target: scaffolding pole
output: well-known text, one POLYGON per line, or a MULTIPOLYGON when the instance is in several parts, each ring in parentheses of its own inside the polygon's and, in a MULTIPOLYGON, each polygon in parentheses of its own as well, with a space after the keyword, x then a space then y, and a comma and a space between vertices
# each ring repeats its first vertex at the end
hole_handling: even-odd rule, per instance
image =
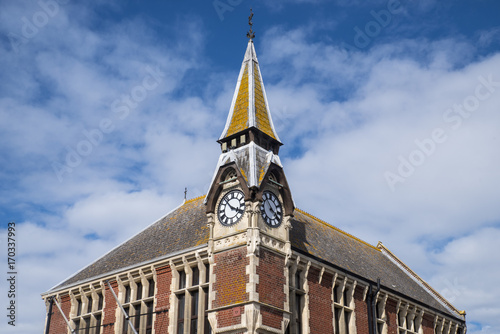
POLYGON ((108 279, 106 282, 110 289, 115 299, 123 314, 134 334, 138 334, 131 321, 129 316, 125 310, 122 305, 119 301, 108 279))
POLYGON ((75 334, 75 331, 71 326, 68 320, 62 310, 55 296, 51 298, 55 303, 60 312, 64 319, 67 325, 71 332, 71 333, 75 334))

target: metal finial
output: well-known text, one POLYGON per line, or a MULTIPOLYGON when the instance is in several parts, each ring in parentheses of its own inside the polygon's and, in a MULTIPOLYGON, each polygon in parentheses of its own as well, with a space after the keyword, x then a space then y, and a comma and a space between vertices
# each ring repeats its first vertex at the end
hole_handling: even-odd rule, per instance
POLYGON ((249 39, 253 39, 255 36, 254 31, 252 29, 253 24, 252 19, 254 14, 251 7, 250 11, 251 11, 250 15, 248 19, 249 20, 248 23, 250 27, 249 31, 247 32, 247 36, 249 39))
POLYGON ((188 199, 187 198, 187 188, 185 188, 184 195, 184 200, 188 199))

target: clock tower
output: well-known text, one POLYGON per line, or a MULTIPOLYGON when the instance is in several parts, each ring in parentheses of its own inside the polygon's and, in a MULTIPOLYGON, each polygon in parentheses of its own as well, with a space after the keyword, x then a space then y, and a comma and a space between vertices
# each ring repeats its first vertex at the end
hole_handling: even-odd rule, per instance
POLYGON ((42 295, 47 305, 46 334, 93 332, 105 334, 115 333, 224 334, 390 333, 409 334, 419 333, 460 334, 466 333, 465 312, 457 309, 407 266, 381 243, 375 247, 295 207, 278 153, 282 144, 274 127, 254 44, 254 33, 250 28, 248 42, 225 126, 218 140, 221 151, 207 195, 189 200, 42 295))
POLYGON ((290 190, 278 154, 281 143, 274 127, 253 42, 254 34, 250 28, 248 42, 225 127, 218 141, 222 150, 205 202, 210 234, 208 248, 211 264, 208 318, 215 333, 284 333, 290 318, 289 299, 289 278, 287 262, 291 254, 289 231, 291 227, 290 220, 293 216, 294 205, 290 190))

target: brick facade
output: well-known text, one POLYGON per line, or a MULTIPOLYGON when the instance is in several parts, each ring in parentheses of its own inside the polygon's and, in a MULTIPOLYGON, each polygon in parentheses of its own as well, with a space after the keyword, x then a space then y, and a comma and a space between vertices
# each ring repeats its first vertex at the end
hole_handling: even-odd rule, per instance
MULTIPOLYGON (((284 304, 286 301, 286 295, 284 291, 286 284, 286 278, 284 273, 285 259, 283 255, 280 255, 262 248, 260 251, 259 260, 259 264, 256 272, 259 278, 259 284, 257 284, 257 291, 261 302, 275 307, 279 309, 284 309, 284 304)), ((281 328, 281 322, 283 318, 283 312, 269 307, 261 307, 262 320, 263 324, 274 328, 281 328)))
POLYGON ((282 322, 283 318, 283 312, 277 310, 266 306, 261 306, 260 310, 262 317, 262 324, 273 328, 280 329, 281 327, 282 322))
POLYGON ((310 311, 309 324, 311 329, 311 333, 333 333, 333 316, 332 309, 331 292, 333 277, 333 275, 327 273, 323 274, 320 283, 320 270, 311 267, 307 278, 309 289, 309 305, 310 311))
POLYGON ((245 247, 242 247, 215 254, 215 263, 213 271, 215 277, 215 281, 213 285, 213 289, 217 295, 212 307, 217 308, 238 303, 244 302, 248 300, 248 294, 246 291, 246 285, 249 281, 248 275, 246 273, 246 267, 249 261, 246 256, 247 252, 245 247))
POLYGON ((259 264, 257 268, 257 274, 259 277, 259 284, 257 284, 257 291, 259 294, 260 301, 266 304, 274 306, 283 310, 286 296, 284 292, 284 287, 286 284, 286 279, 284 272, 285 260, 283 255, 279 255, 263 248, 260 251, 259 260, 259 264))
POLYGON ((244 312, 244 307, 242 306, 235 306, 237 307, 227 308, 229 309, 220 310, 217 315, 218 327, 220 328, 237 325, 241 323, 241 316, 244 312))
MULTIPOLYGON (((67 326, 65 321, 58 308, 54 303, 52 310, 52 314, 50 328, 50 334, 54 334, 65 333, 67 332, 67 326)), ((71 302, 70 298, 68 294, 61 296, 60 301, 60 305, 62 310, 68 320, 71 308, 71 302)))
POLYGON ((156 304, 155 311, 157 312, 154 327, 157 333, 163 333, 167 332, 169 324, 169 317, 167 312, 170 308, 170 296, 171 290, 172 274, 170 266, 164 266, 156 269, 156 304))
MULTIPOLYGON (((246 288, 249 278, 246 272, 246 267, 249 263, 246 247, 238 248, 219 253, 214 255, 214 261, 213 272, 215 280, 213 286, 213 290, 215 294, 215 299, 211 308, 217 308, 240 303, 248 301, 248 295, 246 288)), ((217 317, 218 328, 240 324, 241 322, 241 315, 243 311, 242 307, 238 307, 218 311, 217 317)))
MULTIPOLYGON (((116 311, 117 305, 115 301, 114 297, 108 285, 105 285, 104 299, 103 318, 103 328, 102 330, 103 334, 115 334, 116 318, 116 311)), ((118 286, 116 281, 109 282, 117 296, 119 291, 118 286)))
POLYGON ((434 334, 434 318, 428 315, 424 315, 422 322, 423 334, 434 334))
MULTIPOLYGON (((208 309, 216 309, 216 322, 218 328, 224 328, 232 333, 240 332, 240 327, 249 322, 247 306, 252 305, 253 301, 257 302, 258 317, 253 320, 258 327, 259 333, 277 333, 283 330, 284 319, 288 319, 287 296, 286 260, 284 255, 261 246, 258 255, 248 255, 246 245, 214 254, 211 279, 211 289, 214 297, 212 305, 208 305, 208 309), (255 283, 256 299, 250 300, 249 288, 252 284, 252 278, 255 283), (253 262, 255 266, 254 274, 249 273, 253 262)), ((307 288, 301 293, 306 293, 303 325, 309 328, 309 334, 335 333, 332 294, 334 275, 330 270, 317 265, 310 265, 304 260, 298 265, 305 274, 307 288)), ((173 272, 169 264, 164 263, 154 268, 155 290, 153 328, 155 333, 167 333, 175 327, 169 326, 171 312, 175 312, 176 305, 171 305, 173 272)), ((372 334, 368 315, 370 308, 366 285, 361 282, 337 276, 336 285, 344 283, 348 288, 356 285, 348 308, 353 310, 351 322, 350 334, 372 334)), ((114 297, 108 285, 102 283, 104 300, 102 311, 101 334, 116 334, 120 329, 122 316, 114 297)), ((381 292, 378 301, 385 300, 384 309, 385 328, 383 334, 401 334, 398 324, 398 307, 403 311, 408 301, 400 301, 397 296, 390 295, 386 298, 386 292, 381 292)), ((68 328, 58 309, 54 304, 49 334, 67 334, 68 328)), ((434 334, 435 314, 425 310, 421 321, 419 334, 434 334)), ((71 321, 71 298, 69 294, 60 294, 60 306, 67 318, 71 321)), ((115 293, 119 295, 118 281, 109 281, 115 293)), ((410 309, 415 309, 415 305, 411 305, 410 309)), ((419 305, 416 310, 421 310, 419 305)), ((203 288, 208 289, 208 285, 203 288)))
POLYGON ((368 306, 365 300, 363 300, 364 288, 360 287, 356 287, 353 295, 354 303, 354 310, 356 321, 356 329, 358 334, 369 334, 368 308, 368 306))
POLYGON ((388 331, 388 334, 398 334, 397 315, 397 303, 396 301, 392 299, 388 299, 386 303, 385 312, 386 310, 386 323, 388 331))

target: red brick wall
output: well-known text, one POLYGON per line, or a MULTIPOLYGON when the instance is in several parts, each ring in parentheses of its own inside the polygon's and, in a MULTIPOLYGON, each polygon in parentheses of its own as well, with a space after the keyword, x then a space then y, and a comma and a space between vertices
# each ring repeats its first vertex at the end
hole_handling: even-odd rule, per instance
POLYGON ((155 311, 160 313, 156 313, 156 319, 154 324, 154 328, 156 333, 166 333, 168 329, 169 323, 169 312, 161 312, 162 311, 166 311, 170 309, 170 299, 172 275, 170 266, 165 266, 156 269, 157 280, 156 281, 156 304, 155 311))
POLYGON ((310 267, 307 279, 309 288, 309 304, 310 316, 309 321, 311 333, 333 333, 333 316, 332 309, 331 292, 333 276, 327 273, 324 273, 320 284, 319 282, 320 274, 320 270, 310 267))
MULTIPOLYGON (((285 259, 284 256, 277 254, 263 248, 260 248, 259 263, 256 272, 259 277, 259 282, 257 285, 257 291, 259 294, 260 301, 266 304, 274 306, 280 309, 284 309, 284 304, 286 300, 285 288, 286 282, 286 278, 284 274, 285 259)), ((283 318, 283 313, 268 307, 262 307, 261 310, 262 320, 263 324, 275 328, 281 328, 281 322, 283 318)))
MULTIPOLYGON (((239 248, 230 250, 214 255, 214 261, 213 272, 215 276, 215 281, 212 288, 215 292, 215 299, 213 303, 213 308, 216 308, 233 304, 248 301, 248 293, 246 293, 246 285, 249 281, 248 275, 246 274, 246 270, 249 260, 246 256, 247 252, 244 246, 239 248)), ((217 315, 218 328, 241 323, 241 314, 244 310, 232 309, 220 310, 217 315)))
POLYGON ((269 307, 263 306, 261 306, 260 310, 261 312, 263 325, 269 326, 275 328, 280 329, 281 327, 282 322, 283 318, 283 312, 277 310, 269 307))
POLYGON ((248 295, 246 292, 246 285, 248 282, 248 275, 246 275, 246 266, 248 265, 249 261, 246 255, 246 247, 239 247, 241 248, 234 249, 216 254, 214 258, 215 265, 213 267, 213 272, 215 276, 215 281, 213 285, 213 289, 216 293, 216 297, 212 308, 216 308, 246 301, 248 300, 248 295))
POLYGON ((217 312, 217 323, 219 328, 230 326, 237 325, 241 323, 241 317, 244 313, 244 306, 238 306, 232 308, 221 310, 217 312))
POLYGON ((284 291, 284 287, 286 283, 286 278, 284 274, 285 259, 284 256, 276 254, 263 248, 260 248, 259 263, 256 272, 259 277, 259 282, 257 285, 257 290, 261 302, 283 309, 286 299, 286 295, 284 291))
MULTIPOLYGON (((114 329, 116 325, 116 321, 115 316, 117 305, 116 301, 108 285, 106 283, 105 287, 104 298, 103 321, 102 320, 103 325, 102 334, 114 334, 114 329)), ((109 282, 110 283, 116 295, 118 295, 118 285, 116 281, 109 282)))
POLYGON ((397 319, 397 303, 396 301, 389 298, 387 299, 385 308, 386 314, 386 323, 388 331, 388 334, 397 334, 398 332, 397 319))
MULTIPOLYGON (((52 310, 52 314, 49 333, 54 334, 67 333, 68 329, 67 325, 64 319, 59 310, 54 302, 52 310)), ((71 301, 69 295, 62 295, 61 298, 60 305, 67 319, 69 319, 69 315, 71 308, 71 301)))
POLYGON ((363 297, 364 287, 357 286, 353 295, 354 299, 354 311, 356 320, 356 324, 357 334, 369 334, 368 310, 368 306, 366 302, 367 301, 363 301, 363 297))
POLYGON ((422 326, 423 332, 425 334, 434 334, 434 319, 432 316, 424 314, 421 326, 422 326))

